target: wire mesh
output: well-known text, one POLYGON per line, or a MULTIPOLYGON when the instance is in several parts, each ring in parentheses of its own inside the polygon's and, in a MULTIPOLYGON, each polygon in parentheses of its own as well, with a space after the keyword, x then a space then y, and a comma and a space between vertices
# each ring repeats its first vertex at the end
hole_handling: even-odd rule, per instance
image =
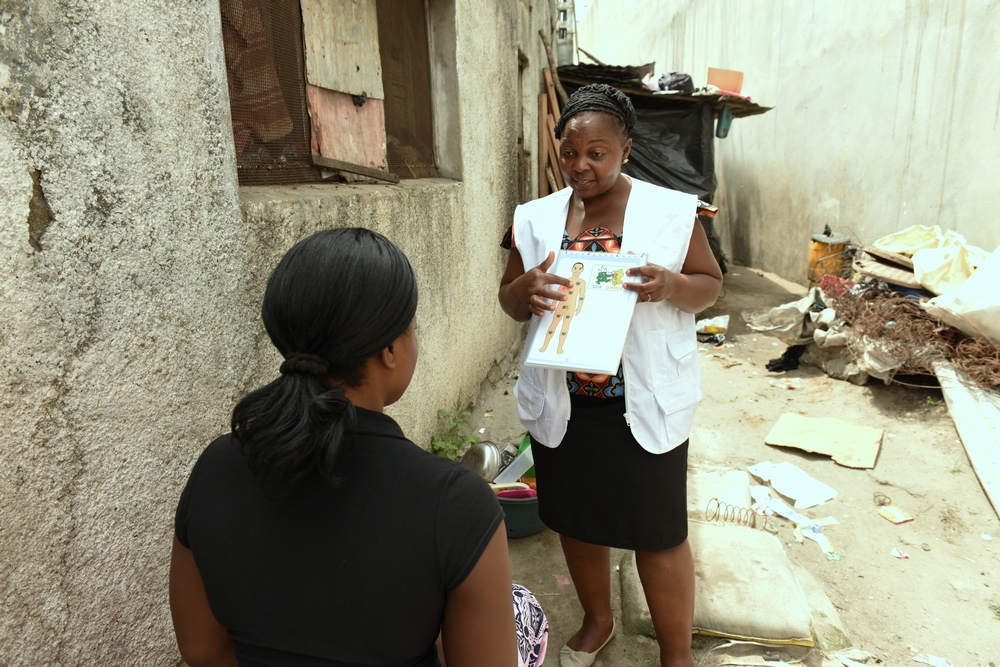
POLYGON ((307 105, 306 100, 301 8, 299 0, 220 0, 223 34, 237 163, 237 171, 240 185, 271 185, 321 181, 319 170, 312 166, 307 105))

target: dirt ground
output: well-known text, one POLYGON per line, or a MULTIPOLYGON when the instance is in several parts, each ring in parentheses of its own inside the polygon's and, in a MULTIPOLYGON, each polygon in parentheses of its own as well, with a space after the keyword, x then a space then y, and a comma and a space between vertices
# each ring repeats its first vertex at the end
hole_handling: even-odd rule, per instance
MULTIPOLYGON (((840 523, 823 529, 844 560, 828 561, 814 542, 796 543, 790 523, 776 518, 789 557, 809 570, 828 594, 854 646, 870 652, 886 664, 918 664, 911 659, 919 654, 941 656, 956 667, 1000 665, 1000 522, 969 464, 939 390, 884 385, 879 382, 862 387, 831 379, 809 365, 781 375, 767 372, 765 363, 781 354, 785 346, 770 337, 749 331, 739 316, 744 309, 777 306, 805 293, 802 287, 749 268, 733 267, 726 278, 724 295, 704 316, 730 314, 728 344, 720 350, 700 344, 704 394, 691 437, 690 460, 740 469, 759 461, 791 462, 839 492, 838 498, 803 513, 816 518, 831 515, 840 523), (886 431, 875 469, 859 470, 840 466, 827 457, 764 445, 764 438, 781 413, 794 412, 811 417, 831 416, 886 431), (873 494, 882 493, 916 518, 911 522, 895 526, 877 514, 873 494), (786 390, 770 382, 799 377, 800 389, 786 390), (910 556, 906 561, 890 555, 895 546, 910 556)), ((509 540, 514 579, 533 590, 547 612, 551 627, 547 666, 557 665, 558 650, 578 626, 582 616, 556 536, 547 529, 536 536, 509 540)), ((475 429, 484 429, 481 437, 499 442, 518 439, 524 431, 517 418, 513 376, 482 394, 474 413, 475 429)), ((621 633, 604 651, 595 664, 606 667, 658 664, 655 640, 621 633)), ((612 579, 616 615, 620 613, 620 580, 614 571, 612 579)), ((714 640, 695 639, 695 661, 714 640)), ((612 553, 613 568, 625 552, 612 553)))

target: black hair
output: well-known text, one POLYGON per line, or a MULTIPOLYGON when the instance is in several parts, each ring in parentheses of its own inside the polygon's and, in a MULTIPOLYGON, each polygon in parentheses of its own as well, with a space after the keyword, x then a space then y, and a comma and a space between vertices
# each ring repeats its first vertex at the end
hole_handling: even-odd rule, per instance
POLYGON ((572 117, 584 112, 597 112, 611 115, 619 122, 625 138, 629 138, 636 121, 636 115, 632 102, 626 94, 610 85, 598 83, 587 85, 577 89, 569 98, 555 127, 555 138, 561 139, 565 125, 572 117))
POLYGON ((269 279, 263 301, 262 320, 272 342, 285 359, 279 378, 245 396, 233 410, 231 428, 252 470, 263 486, 289 486, 316 469, 332 483, 336 483, 335 463, 356 422, 355 409, 345 396, 345 388, 358 386, 363 381, 365 363, 406 331, 416 312, 418 293, 414 270, 401 250, 380 234, 359 227, 321 231, 297 243, 283 257, 269 279))

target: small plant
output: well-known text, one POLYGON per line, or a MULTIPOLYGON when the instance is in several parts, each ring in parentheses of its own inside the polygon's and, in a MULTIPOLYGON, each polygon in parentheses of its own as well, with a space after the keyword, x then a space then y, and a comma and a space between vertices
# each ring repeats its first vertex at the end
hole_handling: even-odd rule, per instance
POLYGON ((961 473, 963 470, 963 464, 961 459, 955 459, 955 460, 949 470, 949 472, 954 473, 961 473))
POLYGON ((472 412, 462 409, 460 405, 456 405, 452 410, 437 410, 438 417, 444 422, 446 429, 443 434, 432 436, 431 441, 431 450, 437 455, 452 460, 457 460, 467 447, 479 443, 480 439, 472 430, 469 420, 472 412))
POLYGON ((936 405, 937 401, 931 396, 927 396, 925 399, 926 404, 929 405, 936 405))
POLYGON ((1000 620, 1000 604, 995 604, 993 605, 989 605, 989 609, 993 612, 998 620, 1000 620))

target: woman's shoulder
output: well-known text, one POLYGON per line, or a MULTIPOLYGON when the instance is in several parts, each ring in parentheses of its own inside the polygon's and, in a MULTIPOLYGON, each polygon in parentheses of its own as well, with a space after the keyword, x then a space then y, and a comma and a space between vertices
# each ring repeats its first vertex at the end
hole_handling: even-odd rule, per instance
POLYGON ((638 194, 639 198, 661 206, 665 204, 674 207, 691 207, 695 212, 697 205, 697 196, 644 181, 633 177, 632 179, 633 193, 638 194))
POLYGON ((526 202, 517 206, 515 215, 525 215, 529 217, 533 214, 549 212, 552 209, 561 209, 565 204, 566 200, 572 193, 572 189, 568 187, 543 197, 526 202))

